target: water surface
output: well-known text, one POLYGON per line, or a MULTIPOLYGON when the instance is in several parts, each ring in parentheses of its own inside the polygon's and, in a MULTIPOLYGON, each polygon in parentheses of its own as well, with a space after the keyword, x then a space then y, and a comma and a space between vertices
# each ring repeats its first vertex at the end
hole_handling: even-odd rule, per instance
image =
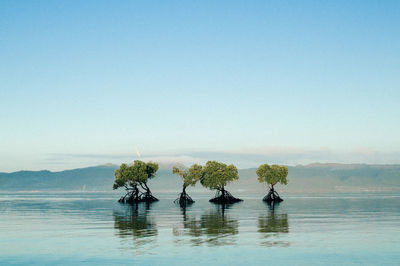
POLYGON ((228 264, 233 265, 279 265, 283 264, 298 265, 341 265, 345 264, 400 265, 400 193, 374 194, 368 193, 352 194, 284 195, 285 201, 272 209, 258 198, 242 197, 245 201, 229 206, 220 206, 209 203, 208 199, 212 194, 191 194, 197 203, 184 209, 172 203, 176 195, 157 193, 160 201, 152 204, 124 205, 117 203, 118 195, 112 193, 0 193, 0 264, 89 264, 188 265, 228 264))

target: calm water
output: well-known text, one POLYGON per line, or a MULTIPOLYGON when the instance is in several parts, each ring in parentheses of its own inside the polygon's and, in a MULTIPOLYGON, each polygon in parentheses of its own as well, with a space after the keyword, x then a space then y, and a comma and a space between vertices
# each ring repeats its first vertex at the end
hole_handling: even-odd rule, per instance
POLYGON ((285 201, 272 210, 258 198, 243 197, 244 202, 223 208, 207 202, 210 195, 191 194, 197 202, 184 210, 172 203, 176 195, 155 193, 162 201, 150 205, 128 206, 117 203, 118 195, 111 193, 53 193, 9 194, 1 193, 0 198, 0 264, 83 264, 112 265, 116 264, 155 265, 213 265, 218 264, 247 265, 311 265, 341 265, 345 264, 400 265, 400 194, 360 194, 284 195, 285 201))

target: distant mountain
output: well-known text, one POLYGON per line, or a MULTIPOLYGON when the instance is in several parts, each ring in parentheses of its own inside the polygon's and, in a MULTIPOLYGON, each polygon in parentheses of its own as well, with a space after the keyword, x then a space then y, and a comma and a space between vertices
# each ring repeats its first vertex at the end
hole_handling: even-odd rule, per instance
MULTIPOLYGON (((400 165, 376 165, 354 164, 311 164, 306 166, 301 165, 289 167, 289 184, 286 186, 277 185, 278 191, 287 192, 318 192, 341 191, 400 191, 400 165)), ((21 171, 10 173, 0 173, 0 191, 111 191, 114 178, 113 172, 119 167, 111 164, 56 172, 46 171, 21 171)), ((170 165, 161 165, 156 178, 148 183, 154 191, 180 191, 182 183, 180 178, 171 173, 172 164, 170 165)), ((232 191, 255 192, 261 192, 266 191, 265 185, 258 183, 255 171, 257 169, 239 169, 240 180, 228 186, 228 189, 232 191)), ((206 191, 199 184, 190 191, 206 191)))
POLYGON ((53 172, 45 170, 43 171, 21 171, 10 173, 0 173, 0 190, 27 190, 31 191, 40 190, 80 190, 84 189, 91 190, 109 190, 113 183, 113 174, 117 166, 115 165, 103 165, 92 167, 82 168, 57 172, 53 172))
MULTIPOLYGON (((280 191, 297 192, 306 192, 353 191, 400 191, 400 165, 377 165, 355 164, 322 164, 316 163, 310 165, 289 167, 289 174, 288 176, 289 182, 287 186, 278 185, 277 188, 280 191)), ((239 171, 241 179, 239 183, 231 185, 233 189, 248 188, 253 191, 258 191, 260 185, 257 180, 256 169, 247 169, 239 171)))

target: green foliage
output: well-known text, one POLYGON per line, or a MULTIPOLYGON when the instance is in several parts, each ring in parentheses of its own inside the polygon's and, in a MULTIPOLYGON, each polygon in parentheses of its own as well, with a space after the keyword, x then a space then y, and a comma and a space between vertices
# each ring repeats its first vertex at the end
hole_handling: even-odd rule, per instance
POLYGON ((115 178, 115 183, 114 181, 113 189, 117 189, 124 186, 133 186, 139 183, 146 183, 149 179, 154 178, 159 167, 157 163, 151 162, 146 163, 139 160, 135 160, 133 165, 129 166, 126 164, 122 164, 119 169, 116 170, 114 174, 115 178))
POLYGON ((215 161, 208 161, 201 171, 201 177, 200 181, 203 186, 212 189, 222 190, 228 183, 239 179, 238 170, 234 165, 229 165, 215 161))
POLYGON ((113 189, 118 189, 118 188, 123 186, 128 182, 130 173, 130 168, 127 164, 123 163, 120 167, 119 169, 115 170, 114 174, 115 178, 115 181, 113 185, 113 189))
POLYGON ((273 186, 277 184, 278 182, 285 185, 288 183, 287 177, 288 175, 288 167, 284 166, 277 165, 273 165, 271 166, 267 164, 260 165, 256 172, 258 176, 258 180, 260 183, 265 182, 273 186))
POLYGON ((174 174, 176 174, 182 178, 184 182, 184 187, 185 185, 185 180, 187 179, 188 175, 188 170, 187 170, 182 166, 174 166, 172 172, 174 174))
POLYGON ((203 173, 203 168, 202 166, 197 164, 193 164, 189 169, 189 175, 191 179, 197 181, 201 180, 203 173))
POLYGON ((151 161, 146 164, 146 168, 147 178, 150 179, 154 178, 156 175, 157 170, 158 172, 159 166, 157 163, 151 161))
POLYGON ((148 178, 148 175, 146 171, 147 169, 147 165, 145 162, 137 160, 135 160, 133 164, 133 165, 130 166, 130 170, 129 181, 136 182, 146 182, 148 178))
POLYGON ((173 169, 172 173, 175 174, 176 174, 181 177, 183 181, 183 185, 185 188, 189 186, 194 186, 200 178, 200 177, 197 173, 197 168, 194 168, 195 165, 193 165, 190 169, 186 169, 182 166, 174 166, 173 169))

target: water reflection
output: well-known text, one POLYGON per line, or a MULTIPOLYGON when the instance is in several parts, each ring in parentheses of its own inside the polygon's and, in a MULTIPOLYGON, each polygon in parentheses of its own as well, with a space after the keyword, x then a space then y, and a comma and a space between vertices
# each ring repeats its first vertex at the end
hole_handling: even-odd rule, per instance
POLYGON ((272 212, 275 208, 279 207, 280 202, 264 202, 264 205, 265 203, 272 212))
POLYGON ((145 203, 136 207, 121 205, 115 202, 116 194, 99 193, 72 194, 48 194, 38 193, 24 196, 20 194, 0 194, 0 264, 29 264, 33 261, 41 265, 58 263, 71 265, 80 264, 128 264, 141 265, 180 264, 213 265, 221 261, 225 264, 235 265, 248 264, 295 264, 362 264, 379 265, 385 263, 394 265, 399 262, 400 238, 400 194, 365 194, 357 196, 342 193, 335 195, 319 197, 306 195, 287 197, 273 212, 259 199, 249 199, 228 209, 219 209, 208 202, 208 195, 198 196, 195 205, 182 211, 170 201, 176 194, 168 194, 168 199, 153 204, 146 209, 145 203), (216 246, 212 243, 223 244, 222 240, 234 246, 216 246), (172 235, 172 227, 177 230, 172 235), (145 255, 132 257, 133 254, 145 255), (74 254, 74 258, 65 255, 74 254))
MULTIPOLYGON (((205 244, 218 246, 223 245, 231 245, 236 244, 236 240, 233 236, 239 234, 239 224, 238 220, 226 214, 226 210, 229 206, 223 205, 219 206, 215 206, 215 208, 204 213, 199 218, 194 215, 187 215, 186 208, 182 208, 183 229, 174 228, 173 232, 175 236, 190 236, 190 242, 195 245, 200 245, 205 244)), ((180 239, 175 242, 180 243, 184 242, 184 239, 180 239)))
POLYGON ((195 215, 187 215, 187 211, 188 207, 185 207, 187 206, 181 208, 182 215, 183 221, 183 226, 184 230, 183 231, 175 230, 173 232, 175 236, 182 235, 188 235, 194 237, 200 237, 202 234, 202 230, 201 223, 199 219, 198 218, 197 220, 195 215))
POLYGON ((280 237, 284 236, 285 234, 289 233, 289 228, 288 215, 285 213, 278 213, 274 210, 270 210, 267 215, 260 215, 258 218, 258 232, 262 234, 262 240, 261 245, 269 247, 276 246, 285 247, 289 246, 290 242, 280 240, 280 237))
POLYGON ((128 238, 133 237, 135 250, 146 244, 153 242, 158 234, 157 226, 154 220, 148 215, 151 205, 148 203, 138 203, 140 204, 128 205, 124 205, 123 211, 113 211, 114 221, 114 227, 116 230, 118 236, 124 239, 128 238))

